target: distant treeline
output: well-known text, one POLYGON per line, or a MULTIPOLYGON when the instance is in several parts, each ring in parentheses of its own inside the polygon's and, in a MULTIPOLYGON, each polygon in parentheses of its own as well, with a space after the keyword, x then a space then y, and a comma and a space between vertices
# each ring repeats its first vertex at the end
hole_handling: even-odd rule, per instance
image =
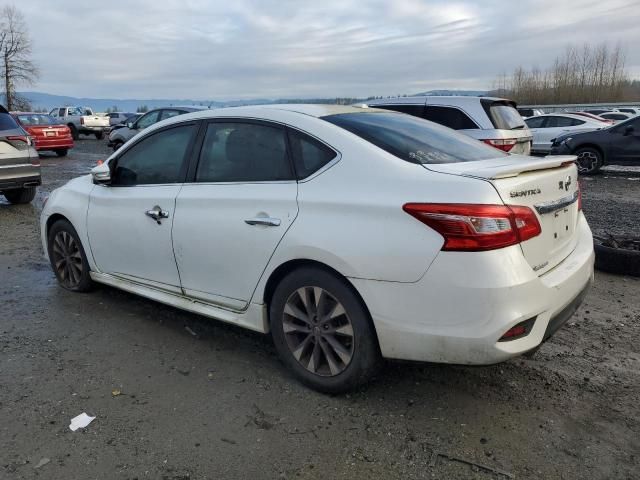
POLYGON ((493 94, 513 99, 520 104, 550 104, 640 101, 640 81, 630 79, 625 69, 625 55, 621 45, 611 48, 605 43, 594 46, 587 43, 581 47, 568 46, 562 55, 558 56, 552 65, 546 69, 535 67, 527 70, 521 66, 517 67, 511 75, 502 75, 495 81, 493 94))

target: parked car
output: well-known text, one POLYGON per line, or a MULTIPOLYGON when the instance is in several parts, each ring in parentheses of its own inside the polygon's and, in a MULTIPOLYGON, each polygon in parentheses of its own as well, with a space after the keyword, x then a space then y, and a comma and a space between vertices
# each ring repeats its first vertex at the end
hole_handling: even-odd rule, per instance
POLYGON ((640 165, 640 117, 635 117, 604 129, 575 134, 567 134, 557 137, 553 143, 551 151, 551 155, 562 155, 571 154, 577 156, 578 169, 580 173, 591 174, 598 172, 602 166, 609 164, 640 165))
POLYGON ((112 126, 126 122, 128 119, 137 114, 130 112, 127 113, 123 112, 112 112, 105 114, 109 119, 110 126, 112 126))
POLYGON ((30 203, 35 196, 37 186, 41 184, 40 163, 39 157, 32 143, 31 137, 27 133, 15 120, 4 107, 0 105, 0 193, 12 204, 30 203))
POLYGON ((56 107, 48 113, 55 118, 57 122, 68 126, 74 140, 78 140, 80 134, 93 135, 99 140, 103 138, 104 133, 109 127, 109 118, 105 116, 101 116, 95 115, 91 109, 87 107, 56 107))
POLYGON ((129 120, 124 127, 114 129, 109 135, 108 142, 108 146, 112 147, 114 151, 119 149, 125 143, 141 131, 158 122, 169 118, 187 113, 205 109, 207 107, 170 107, 154 109, 142 115, 135 120, 129 120))
POLYGON ((115 130, 126 127, 128 122, 129 123, 133 123, 134 122, 144 114, 141 113, 135 113, 128 117, 123 123, 119 123, 111 126, 109 131, 109 135, 115 130))
POLYGON ((519 112, 522 117, 526 118, 534 116, 543 115, 544 115, 544 111, 540 110, 541 109, 527 108, 517 107, 517 111, 519 112))
POLYGON ((600 109, 595 109, 585 110, 585 112, 600 116, 602 113, 606 113, 610 112, 617 111, 616 109, 609 109, 604 108, 600 109))
POLYGON ((527 155, 530 153, 532 136, 523 119, 517 111, 515 102, 499 98, 463 96, 417 96, 368 101, 366 105, 373 107, 397 111, 429 120, 459 131, 464 134, 488 144, 502 151, 527 155))
POLYGON ((628 113, 620 112, 606 112, 599 115, 602 118, 612 120, 616 123, 626 120, 635 116, 628 113))
POLYGON ((556 137, 565 133, 573 132, 577 132, 603 128, 604 126, 603 122, 576 115, 560 113, 554 113, 529 118, 524 121, 526 123, 533 135, 533 142, 532 151, 536 153, 548 153, 551 149, 552 142, 556 137))
POLYGON ((380 357, 457 364, 493 364, 539 347, 570 317, 580 303, 593 276, 593 240, 581 208, 574 157, 536 158, 510 155, 437 124, 408 115, 376 109, 320 105, 283 105, 217 109, 171 118, 146 129, 85 176, 74 179, 51 194, 41 216, 42 241, 61 286, 71 291, 86 291, 96 282, 111 285, 158 301, 271 335, 281 358, 300 380, 319 390, 337 392, 362 384, 376 371, 380 357))
POLYGON ((587 112, 573 111, 563 112, 565 113, 581 116, 589 118, 593 120, 596 120, 606 124, 610 125, 614 124, 614 121, 609 119, 605 119, 597 115, 592 114, 587 112))
POLYGON ((632 107, 621 107, 617 109, 620 112, 627 113, 635 116, 636 115, 640 115, 640 108, 632 107))
POLYGON ((61 124, 48 114, 28 112, 12 112, 12 116, 23 129, 32 137, 35 149, 39 152, 44 151, 54 151, 58 156, 63 157, 67 155, 69 149, 74 148, 74 142, 69 128, 65 125, 61 124))

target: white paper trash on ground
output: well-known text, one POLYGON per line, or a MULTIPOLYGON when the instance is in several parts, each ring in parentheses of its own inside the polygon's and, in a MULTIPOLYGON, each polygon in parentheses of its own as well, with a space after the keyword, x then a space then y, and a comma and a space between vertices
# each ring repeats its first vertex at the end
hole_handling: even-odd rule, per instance
POLYGON ((83 412, 83 413, 73 418, 70 423, 69 427, 73 432, 80 428, 83 428, 89 425, 96 417, 92 417, 83 412))

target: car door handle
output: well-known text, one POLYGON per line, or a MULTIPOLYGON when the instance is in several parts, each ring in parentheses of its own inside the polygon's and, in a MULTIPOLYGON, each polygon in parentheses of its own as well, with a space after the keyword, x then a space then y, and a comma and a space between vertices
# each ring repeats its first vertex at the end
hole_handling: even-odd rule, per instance
POLYGON ((151 218, 155 220, 159 225, 161 219, 165 219, 169 217, 169 212, 163 210, 158 206, 153 207, 153 209, 149 210, 147 210, 144 214, 151 218))
POLYGON ((245 220, 245 223, 249 225, 253 225, 274 226, 280 226, 281 220, 277 218, 265 217, 257 217, 245 220))

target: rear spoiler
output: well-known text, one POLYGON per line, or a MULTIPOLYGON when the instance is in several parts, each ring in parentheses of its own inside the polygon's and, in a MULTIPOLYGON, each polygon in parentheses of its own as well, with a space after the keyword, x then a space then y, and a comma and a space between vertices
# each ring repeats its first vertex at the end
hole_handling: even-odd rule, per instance
POLYGON ((493 159, 470 162, 463 162, 443 164, 423 164, 423 166, 429 170, 438 172, 493 180, 503 178, 514 177, 520 174, 532 171, 549 169, 562 167, 575 162, 577 157, 570 155, 555 155, 542 158, 516 155, 510 155, 510 156, 493 159))

